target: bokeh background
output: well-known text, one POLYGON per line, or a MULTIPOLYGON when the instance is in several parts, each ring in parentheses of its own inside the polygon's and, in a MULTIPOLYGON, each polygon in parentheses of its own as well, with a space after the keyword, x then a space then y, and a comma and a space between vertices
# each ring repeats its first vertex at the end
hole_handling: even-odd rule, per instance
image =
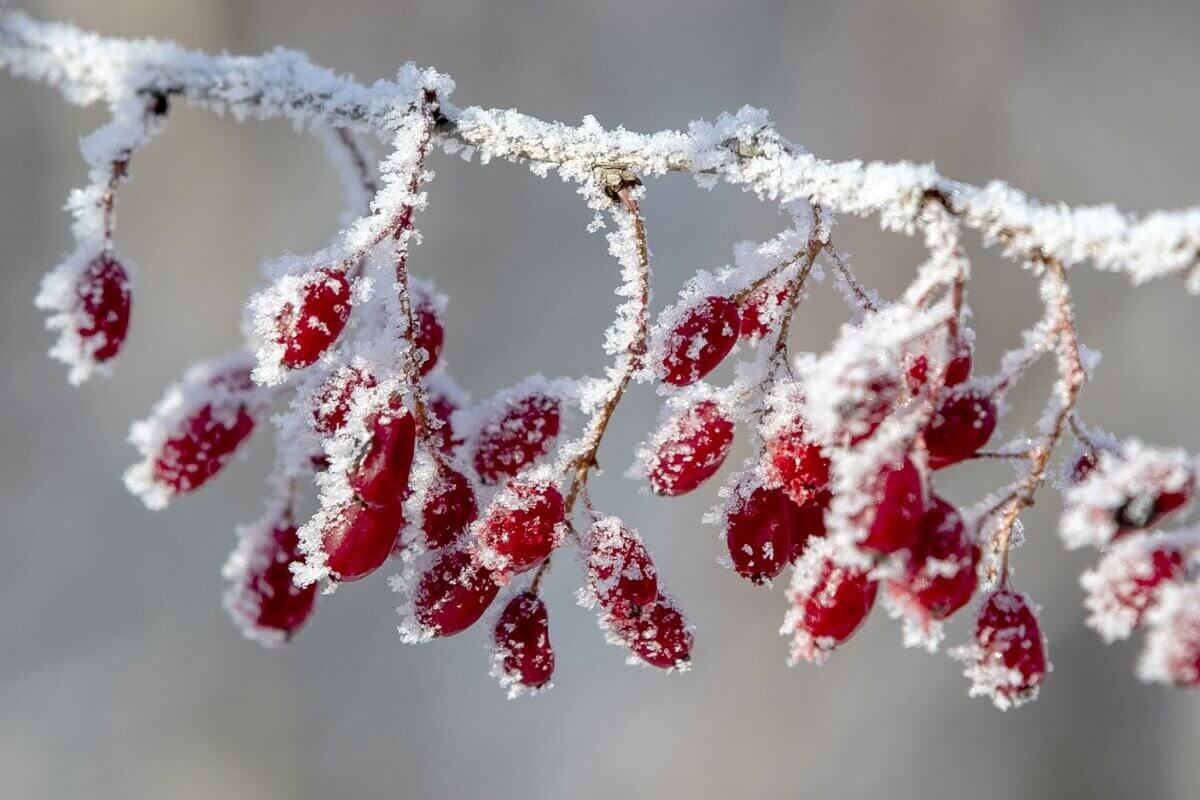
MULTIPOLYGON (((266 256, 319 247, 336 229, 342 195, 315 141, 279 122, 243 125, 177 106, 168 133, 139 157, 120 206, 119 249, 142 267, 132 337, 116 378, 69 390, 32 302, 40 275, 71 247, 62 198, 84 179, 76 138, 103 121, 99 111, 66 108, 52 91, 0 75, 0 765, 5 798, 568 798, 657 797, 1018 798, 1195 798, 1200 792, 1200 697, 1139 685, 1131 675, 1138 645, 1106 647, 1084 626, 1077 577, 1094 556, 1063 551, 1054 534, 1058 499, 1052 491, 1026 517, 1030 540, 1015 556, 1018 583, 1041 601, 1055 667, 1038 704, 1005 715, 968 696, 957 663, 901 648, 897 627, 881 613, 823 669, 784 667, 783 593, 757 590, 720 568, 717 530, 698 523, 716 485, 678 501, 649 498, 621 475, 657 408, 644 388, 623 404, 601 458, 609 472, 595 481, 596 500, 644 531, 668 584, 699 628, 695 669, 684 677, 628 668, 570 596, 579 572, 566 558, 547 583, 559 668, 553 692, 510 703, 489 677, 481 631, 422 647, 402 647, 394 631, 396 601, 382 574, 323 599, 312 624, 289 649, 272 653, 242 641, 217 602, 234 525, 258 516, 268 437, 204 492, 154 515, 123 491, 119 473, 132 458, 125 431, 191 359, 233 347, 240 306, 266 256)), ((1198 4, 1021 1, 721 2, 714 0, 338 0, 52 0, 16 4, 46 18, 68 18, 110 34, 173 37, 190 46, 249 53, 284 44, 367 80, 390 76, 405 59, 434 65, 459 81, 458 104, 512 105, 546 117, 661 129, 747 103, 771 108, 783 132, 825 157, 929 160, 961 180, 1007 179, 1043 198, 1078 203, 1114 201, 1133 211, 1197 203, 1199 106, 1196 102, 1198 4)), ((616 273, 572 188, 506 163, 480 168, 440 156, 415 268, 449 292, 447 361, 478 398, 533 372, 570 375, 597 371, 616 273)), ((1197 304, 1172 280, 1132 290, 1123 278, 1076 270, 1080 334, 1106 357, 1081 406, 1089 421, 1154 442, 1200 447, 1195 427, 1197 304)), ((683 176, 652 183, 646 203, 661 305, 694 269, 727 263, 733 241, 770 236, 784 221, 733 189, 700 192, 683 176)), ((980 339, 976 364, 990 370, 1038 310, 1031 276, 991 255, 977 260, 970 298, 980 339)), ((871 284, 894 294, 910 278, 920 250, 869 222, 844 221, 837 234, 871 284)), ((846 314, 839 298, 824 286, 800 309, 795 346, 820 350, 846 314)), ((1010 476, 1007 466, 962 467, 938 477, 941 490, 968 502, 1010 476)), ((1045 368, 1015 393, 1002 435, 1030 427, 1049 385, 1045 368)))

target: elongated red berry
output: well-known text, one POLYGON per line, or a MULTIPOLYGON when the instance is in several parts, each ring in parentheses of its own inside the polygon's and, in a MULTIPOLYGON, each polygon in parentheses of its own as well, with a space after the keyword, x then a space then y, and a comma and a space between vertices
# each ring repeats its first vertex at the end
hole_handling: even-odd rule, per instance
POLYGON ((1086 593, 1084 604, 1089 613, 1087 624, 1099 632, 1109 642, 1126 638, 1142 624, 1149 610, 1156 605, 1163 585, 1184 579, 1186 572, 1186 555, 1182 549, 1168 542, 1145 537, 1125 538, 1114 545, 1102 558, 1095 568, 1084 573, 1080 581, 1086 593))
POLYGON ((732 445, 735 424, 714 401, 702 401, 666 423, 664 427, 652 437, 652 442, 658 442, 645 450, 645 467, 651 488, 657 494, 665 496, 678 496, 692 491, 709 478, 721 467, 732 445))
POLYGON ((974 625, 972 645, 960 652, 966 660, 965 674, 972 683, 970 696, 989 696, 998 708, 1005 709, 1018 706, 1035 698, 1048 669, 1044 641, 1033 609, 1026 596, 1007 588, 1001 588, 988 596, 979 612, 974 625))
POLYGON ((384 564, 392 552, 404 524, 402 509, 399 505, 373 507, 351 500, 330 516, 321 533, 322 548, 331 577, 337 581, 345 582, 358 580, 367 576, 384 564))
POLYGON ((959 462, 973 455, 986 444, 995 429, 997 421, 996 405, 992 399, 978 390, 968 389, 951 392, 944 398, 925 431, 925 441, 928 451, 930 468, 939 469, 959 462))
POLYGON ((688 669, 694 639, 692 630, 681 612, 670 598, 660 594, 651 604, 642 608, 637 616, 615 622, 615 631, 632 653, 646 663, 660 669, 688 669))
POLYGON ((440 637, 451 636, 469 628, 482 616, 496 596, 499 588, 489 569, 478 564, 466 551, 459 549, 444 550, 421 576, 413 595, 414 614, 418 622, 429 635, 440 637))
POLYGON ((282 363, 289 368, 300 369, 313 364, 340 335, 350 315, 350 283, 343 273, 330 269, 317 269, 305 276, 294 301, 286 301, 275 317, 276 342, 283 347, 282 363))
POLYGON ((616 618, 624 619, 640 613, 640 609, 653 603, 658 595, 657 571, 649 553, 637 532, 627 527, 617 517, 606 517, 594 523, 585 541, 586 553, 587 587, 602 607, 616 618))
POLYGON ((346 423, 348 413, 356 392, 361 389, 369 389, 375 387, 377 383, 375 377, 362 367, 348 365, 339 369, 328 377, 317 390, 313 398, 312 421, 314 431, 323 436, 331 436, 341 430, 346 423))
POLYGON ((483 516, 473 527, 481 550, 480 555, 482 563, 501 572, 523 572, 537 565, 549 555, 561 540, 564 533, 565 510, 562 496, 556 487, 548 483, 515 481, 494 497, 483 516))
POLYGON ((347 475, 350 487, 361 501, 371 506, 388 506, 400 504, 407 494, 410 472, 414 454, 416 435, 415 418, 396 400, 392 400, 386 408, 373 413, 367 420, 367 428, 370 432, 370 439, 365 445, 356 464, 347 475))
POLYGON ((414 301, 413 316, 416 332, 415 338, 417 347, 422 351, 422 359, 418 373, 423 376, 429 373, 439 361, 444 341, 444 330, 438 317, 436 309, 432 301, 428 296, 418 294, 414 301))
POLYGON ((86 348, 95 362, 104 362, 117 355, 127 335, 131 308, 131 282, 124 266, 107 252, 90 261, 78 277, 75 290, 77 300, 76 313, 76 332, 84 340, 86 348))
MULTIPOLYGON (((548 614, 544 603, 536 593, 524 592, 511 599, 501 614, 493 632, 494 656, 502 684, 525 689, 539 689, 550 683, 555 665, 555 654, 550 640, 548 614)), ((518 692, 510 692, 511 697, 518 692)))
POLYGON ((746 494, 736 493, 726 518, 725 538, 732 565, 738 574, 756 584, 762 584, 777 576, 788 563, 792 552, 792 539, 795 522, 791 513, 795 507, 782 489, 759 487, 746 494))
POLYGON ((790 663, 794 664, 801 660, 819 664, 824 662, 835 648, 849 639, 865 621, 876 599, 877 585, 864 571, 838 564, 832 559, 832 549, 824 540, 810 543, 794 574, 787 595, 789 607, 780 635, 792 637, 790 663))
POLYGON ((425 495, 422 513, 425 542, 428 547, 434 549, 448 546, 459 541, 470 525, 478 517, 478 507, 475 493, 467 477, 451 467, 444 465, 438 468, 438 473, 425 495))
POLYGON ((473 463, 480 480, 491 485, 514 475, 541 458, 551 448, 559 433, 561 420, 560 401, 555 397, 540 393, 533 393, 503 401, 481 425, 475 445, 473 463))
POLYGON ((825 515, 832 500, 832 493, 827 489, 814 496, 804 504, 797 506, 793 504, 791 511, 792 524, 791 546, 788 561, 793 563, 803 556, 804 551, 811 539, 823 539, 827 533, 825 515))
POLYGON ((978 585, 977 567, 982 554, 979 545, 968 536, 962 517, 953 506, 939 497, 933 496, 922 518, 906 569, 902 576, 889 582, 889 590, 906 601, 913 604, 932 620, 943 620, 968 603, 978 585))
POLYGON ((301 559, 296 526, 285 519, 267 529, 253 532, 255 536, 244 539, 226 567, 226 573, 235 583, 226 597, 226 606, 245 633, 269 645, 291 639, 310 617, 315 605, 317 585, 314 583, 302 588, 295 587, 289 565, 301 559))
POLYGON ((744 339, 756 340, 764 336, 769 332, 772 318, 776 315, 776 311, 788 298, 787 288, 778 289, 769 282, 760 286, 747 296, 740 308, 740 336, 744 339))
POLYGON ((910 547, 916 538, 925 507, 924 491, 920 472, 907 456, 899 465, 886 465, 877 475, 870 490, 876 499, 875 506, 857 521, 868 531, 859 544, 864 548, 883 554, 888 554, 910 547))
POLYGON ((740 320, 737 305, 725 297, 709 296, 685 312, 682 318, 667 335, 660 373, 663 381, 676 386, 686 386, 697 382, 718 366, 736 343, 740 330, 740 320))
POLYGON ((787 426, 771 437, 766 443, 767 471, 772 480, 780 483, 787 496, 796 504, 802 506, 827 488, 829 480, 830 463, 819 445, 808 438, 802 423, 795 423, 787 426))
POLYGON ((183 494, 197 490, 220 471, 232 458, 238 448, 253 432, 255 421, 247 405, 239 403, 205 403, 179 422, 175 432, 164 441, 153 463, 154 482, 167 487, 172 494, 183 494))

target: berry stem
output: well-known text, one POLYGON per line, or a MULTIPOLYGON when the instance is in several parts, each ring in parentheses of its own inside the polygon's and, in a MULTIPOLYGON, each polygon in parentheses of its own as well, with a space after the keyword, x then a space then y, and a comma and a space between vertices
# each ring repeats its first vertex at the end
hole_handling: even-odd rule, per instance
POLYGON ((786 306, 782 315, 774 348, 774 363, 769 374, 773 375, 781 363, 786 365, 788 352, 788 336, 790 324, 803 293, 803 288, 819 253, 829 244, 827 237, 821 233, 822 213, 820 206, 813 206, 813 231, 805 249, 799 252, 791 259, 771 272, 777 272, 795 263, 799 258, 804 258, 804 263, 794 280, 790 282, 787 291, 786 306))
POLYGON ((875 313, 879 309, 868 292, 859 280, 853 270, 830 241, 826 244, 825 249, 833 264, 860 305, 862 309, 870 313, 875 313))

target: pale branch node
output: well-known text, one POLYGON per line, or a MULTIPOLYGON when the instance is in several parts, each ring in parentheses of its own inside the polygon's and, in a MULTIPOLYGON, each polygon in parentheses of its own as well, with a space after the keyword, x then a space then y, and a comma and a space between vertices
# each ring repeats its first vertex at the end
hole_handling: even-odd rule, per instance
POLYGON ((632 388, 649 383, 662 398, 659 426, 647 434, 627 475, 662 497, 691 493, 721 470, 740 429, 752 455, 727 476, 705 521, 720 528, 725 567, 763 588, 791 569, 782 634, 790 639, 791 662, 825 663, 855 634, 881 595, 907 646, 940 649, 946 620, 976 600, 969 642, 953 650, 976 694, 1007 710, 1035 698, 1051 668, 1034 600, 1014 587, 1012 553, 1025 537, 1021 517, 1048 482, 1064 495, 1059 534, 1067 547, 1094 546, 1106 554, 1082 579, 1089 624, 1109 641, 1148 632, 1137 675, 1150 682, 1200 686, 1200 537, 1194 528, 1161 529, 1190 510, 1197 486, 1196 456, 1089 429, 1076 406, 1100 358, 1078 339, 1068 273, 1083 261, 1140 282, 1171 275, 1200 292, 1200 208, 1133 216, 1117 209, 1044 204, 999 181, 979 187, 942 177, 931 165, 823 161, 781 136, 765 111, 748 107, 676 130, 643 135, 586 118, 578 126, 546 122, 516 111, 454 106, 451 78, 407 63, 393 80, 364 85, 281 48, 256 56, 209 55, 162 41, 113 39, 0 11, 0 67, 57 88, 73 104, 107 104, 112 119, 81 142, 89 182, 68 198, 76 250, 45 278, 37 302, 60 337, 50 354, 68 363, 73 384, 109 369, 128 333, 134 275, 115 253, 115 207, 135 154, 163 129, 172 103, 182 101, 242 120, 284 118, 319 137, 346 193, 343 226, 321 251, 267 260, 263 285, 247 302, 241 349, 194 364, 130 434, 141 459, 125 473, 129 489, 154 510, 202 487, 224 469, 262 421, 275 426, 275 453, 264 516, 241 528, 226 568, 225 607, 246 637, 273 647, 288 642, 313 614, 319 585, 328 593, 396 562, 401 639, 417 643, 458 634, 486 618, 492 629, 492 672, 513 697, 549 689, 555 662, 542 583, 558 547, 574 548, 585 573, 575 595, 629 662, 680 673, 689 669, 694 633, 636 528, 593 504, 588 484, 600 471, 599 451, 620 403, 632 388), (618 303, 602 344, 607 363, 601 376, 527 377, 472 405, 443 360, 445 296, 413 272, 437 151, 486 162, 498 157, 574 183, 619 268, 618 303), (790 225, 770 240, 735 244, 730 265, 697 270, 656 317, 647 224, 648 178, 688 172, 701 187, 737 186, 780 208, 790 225), (976 368, 966 295, 972 269, 962 238, 968 229, 1037 276, 1044 312, 990 375, 976 368), (867 285, 832 239, 837 214, 877 215, 884 229, 920 238, 927 254, 904 293, 890 300, 867 285), (1010 390, 1041 357, 1054 353, 1057 376, 1034 433, 991 445, 1010 390), (793 319, 828 274, 850 317, 824 351, 796 351, 793 319), (941 469, 985 460, 1008 462, 1017 477, 963 512, 936 491, 941 469), (306 521, 295 517, 304 489, 316 490, 317 511, 306 521), (1055 475, 1050 462, 1068 436, 1079 444, 1055 475), (735 362, 724 386, 713 377, 726 361, 735 362), (365 137, 387 148, 377 164, 365 137))

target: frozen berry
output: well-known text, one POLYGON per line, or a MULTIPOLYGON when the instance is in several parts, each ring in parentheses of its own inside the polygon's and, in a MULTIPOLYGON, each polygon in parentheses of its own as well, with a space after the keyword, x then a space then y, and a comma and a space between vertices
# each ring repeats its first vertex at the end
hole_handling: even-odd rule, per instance
POLYGON ((413 603, 416 619, 431 635, 442 637, 451 636, 467 629, 479 620, 496 596, 499 587, 493 579, 491 571, 475 562, 467 552, 455 548, 442 552, 434 562, 421 576, 414 593, 413 603))
POLYGON ((302 588, 295 587, 289 565, 301 559, 296 526, 285 520, 281 520, 256 541, 246 541, 249 548, 235 578, 236 584, 227 596, 227 605, 232 615, 246 631, 266 640, 288 640, 298 632, 314 610, 317 587, 315 583, 302 588))
POLYGON ((779 289, 767 282, 756 289, 747 296, 740 307, 740 336, 744 339, 756 340, 764 336, 769 332, 772 320, 777 310, 788 298, 787 288, 779 289))
POLYGON ((415 418, 394 398, 386 408, 371 414, 365 422, 370 438, 348 476, 349 485, 362 502, 375 506, 387 506, 400 504, 407 494, 410 472, 414 454, 416 434, 415 418))
POLYGON ((662 669, 686 669, 690 662, 691 649, 693 645, 693 633, 685 618, 670 598, 660 594, 651 604, 642 608, 637 616, 617 621, 615 630, 633 654, 649 665, 662 669))
POLYGON ((369 389, 376 386, 376 379, 371 373, 360 367, 354 366, 345 366, 330 375, 317 390, 313 398, 312 417, 313 428, 318 434, 328 437, 338 432, 346 424, 347 416, 355 394, 360 388, 369 389))
POLYGON ((276 342, 284 348, 282 363, 289 368, 300 369, 313 364, 340 335, 350 315, 350 283, 343 273, 329 269, 315 270, 305 277, 295 300, 286 302, 275 316, 276 342))
POLYGON ((565 510, 562 496, 556 487, 550 484, 535 482, 513 482, 492 500, 483 517, 474 527, 479 544, 482 548, 482 561, 489 566, 503 572, 523 572, 535 566, 547 557, 559 543, 564 532, 565 510))
POLYGON ((1044 643, 1035 614, 1026 596, 1007 588, 1001 588, 988 596, 977 616, 973 631, 973 644, 962 652, 967 661, 965 674, 972 681, 971 696, 988 696, 998 708, 1007 709, 1034 699, 1048 669, 1044 643))
POLYGON ((245 404, 229 403, 214 404, 207 402, 180 421, 175 432, 164 441, 153 464, 154 480, 176 494, 183 494, 197 490, 215 475, 231 460, 237 449, 253 432, 256 421, 245 404))
POLYGON ((428 401, 428 409, 439 424, 428 433, 444 453, 450 453, 463 443, 461 438, 456 438, 451 423, 451 416, 459 408, 448 394, 435 392, 431 389, 428 401))
POLYGON ((601 606, 616 618, 625 618, 636 614, 640 608, 653 603, 658 594, 657 572, 650 555, 637 532, 626 527, 615 516, 598 520, 592 527, 586 539, 587 586, 601 606))
POLYGON ((962 517, 954 507, 939 497, 933 496, 922 518, 906 569, 902 576, 889 582, 889 588, 896 594, 914 604, 932 619, 944 620, 968 602, 978 586, 977 566, 981 557, 981 549, 967 534, 962 517))
POLYGON ((725 297, 710 296, 685 312, 681 319, 667 335, 661 369, 662 380, 674 386, 686 386, 697 382, 718 366, 736 343, 740 330, 740 321, 737 305, 725 297))
POLYGON ((805 503, 791 509, 792 524, 791 549, 788 558, 789 562, 795 562, 802 556, 809 540, 824 538, 827 532, 825 516, 832 499, 832 492, 825 490, 815 495, 805 503))
POLYGON ((790 606, 780 634, 792 637, 791 664, 803 660, 822 664, 834 649, 849 639, 864 622, 875 602, 878 585, 863 571, 835 563, 831 556, 833 550, 822 541, 823 546, 811 545, 798 565, 787 594, 790 606))
POLYGON ((429 373, 438 363, 444 342, 444 330, 438 318, 435 306, 427 296, 421 295, 414 299, 413 315, 416 331, 416 346, 422 351, 419 374, 423 376, 429 373))
POLYGON ((995 403, 991 398, 977 390, 969 389, 951 392, 944 398, 925 431, 925 441, 928 451, 930 468, 939 469, 959 462, 973 455, 986 444, 996 427, 997 415, 995 403))
POLYGON ((676 496, 688 493, 712 476, 723 464, 733 441, 734 424, 715 402, 702 401, 668 422, 652 439, 660 443, 648 454, 646 467, 651 488, 657 495, 676 496))
POLYGON ((777 576, 787 564, 792 551, 792 536, 795 523, 791 514, 795 506, 781 489, 758 487, 744 496, 737 492, 727 515, 725 537, 732 565, 738 574, 756 584, 762 584, 777 576))
POLYGON ((372 507, 352 500, 333 513, 326 522, 321 532, 322 548, 331 577, 335 580, 344 582, 358 580, 372 573, 386 562, 396 543, 404 523, 402 510, 399 505, 372 507))
POLYGON ((425 542, 428 547, 436 549, 456 543, 479 514, 475 493, 467 477, 450 466, 441 466, 425 495, 422 513, 425 542))
POLYGON ((916 539, 925 504, 922 481, 919 470, 907 456, 899 465, 886 465, 877 475, 871 488, 872 494, 876 500, 875 505, 856 520, 867 532, 859 544, 865 548, 885 555, 910 547, 916 539))
POLYGON ((1128 637, 1144 620, 1148 611, 1157 603, 1160 591, 1164 584, 1181 580, 1186 575, 1186 556, 1181 549, 1168 543, 1144 537, 1119 541, 1101 559, 1095 569, 1085 572, 1080 581, 1086 593, 1084 604, 1089 613, 1087 622, 1109 642, 1128 637))
POLYGON ((78 278, 75 289, 77 298, 76 332, 85 342, 85 346, 94 361, 103 363, 117 355, 126 337, 130 320, 131 302, 131 283, 125 268, 108 253, 98 256, 85 266, 78 278))
POLYGON ((561 420, 560 401, 555 397, 539 393, 533 393, 505 401, 483 422, 476 441, 473 463, 480 480, 489 484, 497 483, 507 477, 513 476, 546 454, 559 434, 561 420))
POLYGON ((808 438, 802 423, 793 423, 771 437, 766 444, 767 464, 768 472, 773 481, 778 481, 789 498, 797 505, 804 505, 828 486, 830 463, 819 445, 808 438))
POLYGON ((524 592, 511 599, 499 617, 493 633, 496 660, 503 683, 533 689, 544 687, 551 681, 555 665, 555 655, 549 636, 548 615, 544 602, 533 592, 524 592))

